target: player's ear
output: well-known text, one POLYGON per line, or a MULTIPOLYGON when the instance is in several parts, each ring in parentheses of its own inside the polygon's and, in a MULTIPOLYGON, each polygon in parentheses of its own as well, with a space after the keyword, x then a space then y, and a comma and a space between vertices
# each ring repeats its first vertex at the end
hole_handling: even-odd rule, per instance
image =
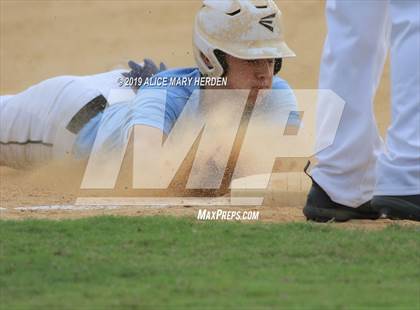
POLYGON ((279 58, 275 59, 274 71, 274 75, 277 75, 280 71, 282 67, 282 58, 279 58))

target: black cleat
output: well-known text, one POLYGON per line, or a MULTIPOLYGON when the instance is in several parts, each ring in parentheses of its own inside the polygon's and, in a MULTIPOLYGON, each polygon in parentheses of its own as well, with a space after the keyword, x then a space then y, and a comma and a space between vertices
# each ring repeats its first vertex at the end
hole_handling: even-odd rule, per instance
POLYGON ((420 195, 409 195, 407 196, 374 196, 371 203, 373 209, 375 210, 384 217, 391 219, 405 219, 409 220, 420 221, 420 195))
POLYGON ((318 222, 345 222, 354 219, 362 219, 375 220, 379 218, 381 214, 371 208, 369 201, 356 208, 343 205, 332 201, 328 195, 314 180, 307 172, 310 163, 309 160, 303 171, 312 179, 312 186, 307 197, 307 201, 303 210, 303 212, 307 220, 318 222))
POLYGON ((371 208, 369 201, 356 208, 346 206, 332 201, 326 192, 314 181, 313 184, 308 195, 306 204, 303 210, 305 217, 309 220, 317 222, 345 222, 354 219, 362 219, 375 220, 379 218, 380 214, 371 208))

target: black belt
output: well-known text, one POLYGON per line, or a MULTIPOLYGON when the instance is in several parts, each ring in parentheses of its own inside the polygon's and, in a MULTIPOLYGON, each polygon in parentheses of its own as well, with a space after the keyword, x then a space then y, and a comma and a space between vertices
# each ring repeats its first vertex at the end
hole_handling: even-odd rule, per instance
POLYGON ((99 95, 93 99, 80 109, 73 117, 65 128, 74 134, 78 134, 81 129, 94 117, 99 113, 103 111, 108 105, 108 103, 106 99, 103 95, 99 95))

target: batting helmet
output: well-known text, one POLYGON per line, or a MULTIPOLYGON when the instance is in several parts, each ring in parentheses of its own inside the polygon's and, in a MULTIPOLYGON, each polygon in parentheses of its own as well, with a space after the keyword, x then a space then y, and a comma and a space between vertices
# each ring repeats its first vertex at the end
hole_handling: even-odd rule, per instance
POLYGON ((281 23, 281 12, 273 0, 204 0, 203 6, 197 14, 194 27, 193 39, 194 55, 198 66, 202 74, 206 76, 218 77, 224 75, 224 69, 220 59, 218 50, 241 59, 260 59, 275 58, 281 66, 281 59, 287 57, 295 57, 294 52, 288 47, 283 38, 283 31, 281 23), (211 63, 207 65, 202 56, 206 56, 211 63))

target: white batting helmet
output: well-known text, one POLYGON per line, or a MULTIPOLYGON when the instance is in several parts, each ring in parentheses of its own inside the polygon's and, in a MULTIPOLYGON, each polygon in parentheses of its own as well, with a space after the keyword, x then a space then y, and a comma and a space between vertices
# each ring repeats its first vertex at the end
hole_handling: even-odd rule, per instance
POLYGON ((273 0, 205 0, 202 7, 196 16, 193 38, 194 55, 198 66, 203 75, 218 77, 223 75, 224 71, 223 67, 214 51, 219 50, 235 57, 243 59, 261 59, 272 58, 276 59, 295 56, 294 52, 290 49, 284 41, 281 20, 281 12, 273 0), (201 55, 201 53, 208 58, 210 62, 210 67, 205 63, 201 55))

